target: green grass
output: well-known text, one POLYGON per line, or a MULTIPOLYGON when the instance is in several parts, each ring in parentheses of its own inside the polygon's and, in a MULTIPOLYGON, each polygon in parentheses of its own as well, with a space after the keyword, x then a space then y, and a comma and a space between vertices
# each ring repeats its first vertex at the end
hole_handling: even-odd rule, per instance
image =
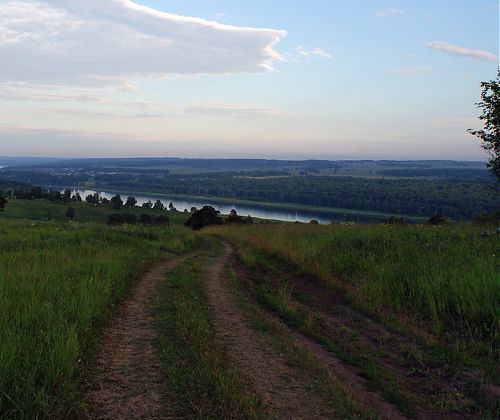
POLYGON ((69 221, 65 214, 66 210, 70 206, 74 208, 76 213, 75 222, 86 223, 106 223, 108 216, 114 213, 133 213, 138 217, 144 213, 156 216, 163 214, 168 216, 172 225, 181 225, 186 221, 189 216, 182 212, 148 210, 137 207, 132 209, 126 208, 117 211, 109 207, 97 207, 84 203, 52 203, 46 200, 24 200, 10 199, 4 212, 0 212, 0 220, 4 219, 21 219, 47 221, 50 213, 50 217, 52 221, 61 222, 69 221))
POLYGON ((279 269, 273 270, 272 274, 263 275, 260 271, 261 268, 269 269, 272 262, 267 259, 260 259, 257 266, 249 267, 252 272, 252 278, 257 283, 252 293, 254 298, 260 305, 278 315, 282 322, 291 328, 300 332, 320 344, 345 362, 360 369, 372 388, 382 393, 387 401, 395 404, 402 413, 410 416, 414 415, 409 396, 402 391, 399 384, 390 372, 374 362, 370 355, 363 354, 360 348, 355 354, 344 348, 344 342, 338 343, 333 339, 325 335, 322 318, 306 306, 299 303, 292 298, 292 291, 293 285, 289 284, 289 279, 280 277, 279 269), (272 286, 269 280, 269 275, 273 277, 272 286), (369 371, 374 373, 369 375, 369 371))
POLYGON ((426 329, 436 335, 447 334, 460 339, 457 343, 472 346, 475 354, 492 358, 497 354, 498 348, 500 309, 500 281, 499 272, 500 238, 496 236, 482 237, 478 228, 464 225, 455 225, 446 227, 363 225, 341 226, 287 226, 216 228, 209 231, 225 237, 238 245, 242 256, 250 263, 254 263, 258 252, 268 257, 277 257, 315 276, 326 286, 339 286, 345 289, 353 303, 369 312, 426 329))
POLYGON ((210 311, 207 306, 201 278, 203 265, 207 261, 198 259, 189 261, 183 265, 171 271, 161 293, 161 322, 160 326, 161 340, 161 348, 166 384, 172 395, 172 400, 177 401, 178 409, 182 411, 182 416, 189 418, 270 418, 263 409, 260 402, 251 392, 247 385, 242 379, 242 374, 228 362, 224 348, 216 337, 210 311))
POLYGON ((0 220, 0 418, 31 418, 53 416, 63 417, 76 407, 75 397, 84 367, 92 357, 95 342, 103 325, 136 277, 152 263, 193 248, 197 242, 194 235, 186 229, 130 227, 109 228, 102 225, 69 223, 25 222, 0 220))
MULTIPOLYGON (((336 380, 332 378, 320 364, 314 355, 299 345, 286 327, 279 320, 271 318, 265 315, 249 295, 249 292, 231 268, 227 268, 226 273, 228 280, 228 286, 234 295, 237 305, 256 331, 262 334, 271 347, 283 355, 289 365, 299 369, 303 379, 313 392, 322 398, 336 418, 376 418, 366 407, 360 406, 358 401, 336 380)), ((275 300, 280 301, 286 300, 285 296, 278 296, 275 300)), ((285 310, 290 316, 290 309, 287 304, 285 310)), ((326 347, 326 342, 320 342, 326 347)), ((281 306, 282 302, 276 304, 281 306)), ((256 301, 260 301, 259 296, 256 301)), ((267 296, 271 299, 275 298, 267 296)))

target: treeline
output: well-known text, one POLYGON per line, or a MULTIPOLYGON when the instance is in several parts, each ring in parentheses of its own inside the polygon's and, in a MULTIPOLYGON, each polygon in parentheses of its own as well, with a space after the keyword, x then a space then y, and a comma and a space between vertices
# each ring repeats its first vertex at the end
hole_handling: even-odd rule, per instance
POLYGON ((487 169, 440 168, 405 168, 401 169, 385 169, 382 175, 394 177, 408 177, 431 178, 441 178, 463 180, 476 180, 487 181, 491 179, 491 176, 487 169))
MULTIPOLYGON (((161 176, 145 173, 134 175, 103 173, 94 174, 92 178, 96 188, 103 190, 119 190, 182 195, 215 197, 338 208, 382 212, 406 215, 419 215, 427 217, 440 213, 449 218, 470 220, 478 213, 489 213, 500 207, 499 194, 492 191, 490 181, 476 181, 453 179, 430 180, 426 179, 377 179, 350 177, 334 177, 309 175, 300 177, 258 178, 242 177, 240 172, 161 176)), ((74 176, 66 175, 59 185, 78 185, 84 177, 81 173, 74 176)), ((36 178, 36 171, 29 172, 24 171, 16 174, 23 180, 36 178)), ((41 184, 46 175, 54 181, 51 175, 38 172, 41 184)))
POLYGON ((500 206, 498 194, 494 193, 486 182, 450 180, 431 180, 399 179, 395 180, 342 177, 309 176, 260 179, 243 178, 227 174, 211 174, 207 175, 171 176, 160 181, 151 178, 139 177, 132 182, 119 182, 111 176, 101 176, 96 181, 101 189, 113 189, 132 190, 155 193, 219 197, 272 202, 372 211, 413 215, 431 216, 437 213, 456 219, 472 219, 477 213, 489 213, 500 206))

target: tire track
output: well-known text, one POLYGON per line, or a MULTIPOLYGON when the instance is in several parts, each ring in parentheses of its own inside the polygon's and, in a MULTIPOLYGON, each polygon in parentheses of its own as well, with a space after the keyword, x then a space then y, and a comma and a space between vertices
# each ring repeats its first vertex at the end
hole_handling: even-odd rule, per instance
POLYGON ((321 399, 309 391, 297 372, 288 366, 284 358, 273 352, 264 342, 261 336, 247 325, 236 305, 231 294, 222 284, 222 270, 232 254, 232 247, 228 244, 223 242, 223 252, 206 271, 206 284, 209 301, 213 310, 217 333, 227 346, 229 359, 241 369, 253 388, 267 407, 272 415, 281 419, 309 419, 332 418, 321 399))
POLYGON ((166 414, 174 416, 173 407, 164 407, 162 401, 162 380, 160 356, 154 342, 158 336, 154 323, 155 319, 152 309, 153 300, 167 272, 195 255, 195 252, 183 256, 174 258, 153 268, 141 276, 133 287, 130 296, 121 306, 115 319, 112 320, 104 331, 92 380, 85 393, 84 400, 86 407, 84 418, 98 419, 159 418, 166 414))

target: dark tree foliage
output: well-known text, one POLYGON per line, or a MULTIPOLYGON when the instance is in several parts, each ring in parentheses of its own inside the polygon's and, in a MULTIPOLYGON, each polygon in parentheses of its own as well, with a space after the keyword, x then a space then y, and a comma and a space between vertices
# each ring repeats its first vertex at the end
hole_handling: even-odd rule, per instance
POLYGON ((4 211, 6 205, 8 201, 6 197, 2 196, 0 196, 0 211, 4 211))
POLYGON ((478 118, 483 122, 484 128, 481 130, 469 130, 470 133, 478 137, 482 143, 482 147, 490 154, 490 160, 488 163, 488 167, 497 180, 500 180, 500 68, 498 68, 496 80, 481 83, 482 90, 481 97, 481 102, 476 104, 483 114, 478 118))
POLYGON ((153 207, 153 203, 149 200, 148 201, 143 203, 142 206, 142 208, 147 209, 151 209, 153 207))
POLYGON ((126 201, 125 206, 129 208, 134 208, 136 206, 137 202, 136 198, 132 196, 129 196, 126 201))
POLYGON ((430 218, 429 219, 427 223, 431 225, 442 225, 447 223, 447 222, 445 218, 442 214, 438 213, 437 214, 433 216, 430 218))
POLYGON ((238 215, 236 210, 232 209, 226 219, 225 222, 229 224, 252 224, 253 220, 250 216, 244 217, 238 215))
POLYGON ((189 227, 194 230, 199 230, 207 226, 212 225, 221 225, 223 222, 222 218, 219 215, 220 213, 210 206, 204 206, 202 209, 198 210, 192 214, 190 218, 186 221, 185 225, 189 227))
POLYGON ((73 208, 74 207, 68 207, 65 213, 66 217, 68 217, 68 219, 73 220, 75 217, 76 216, 75 211, 73 208))
POLYGON ((153 209, 156 210, 163 210, 165 207, 161 201, 160 200, 156 200, 156 201, 153 206, 153 209))
POLYGON ((70 202, 71 200, 71 190, 69 189, 65 189, 63 193, 63 201, 66 202, 70 202))
POLYGON ((151 225, 153 222, 152 218, 150 215, 146 214, 141 214, 140 217, 140 223, 144 225, 151 225))
POLYGON ((108 216, 107 224, 111 226, 118 225, 128 224, 132 224, 133 225, 137 223, 137 217, 133 214, 128 213, 122 214, 115 213, 108 216))
POLYGON ((122 208, 123 204, 123 200, 122 200, 120 195, 118 194, 111 198, 111 205, 113 209, 118 210, 122 208))
POLYGON ((89 204, 98 205, 100 202, 100 198, 98 193, 93 193, 95 194, 88 195, 85 199, 86 203, 89 204))

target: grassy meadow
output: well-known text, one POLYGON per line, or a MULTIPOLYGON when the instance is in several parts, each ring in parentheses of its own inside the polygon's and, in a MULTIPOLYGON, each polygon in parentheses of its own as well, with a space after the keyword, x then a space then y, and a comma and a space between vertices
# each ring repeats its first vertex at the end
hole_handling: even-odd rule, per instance
POLYGON ((448 337, 456 345, 472 346, 474 354, 491 357, 498 353, 500 310, 500 241, 498 235, 482 236, 480 228, 466 225, 453 225, 440 227, 418 226, 356 225, 312 226, 307 225, 271 225, 267 226, 214 228, 208 231, 224 237, 237 245, 239 254, 246 264, 256 266, 260 261, 276 258, 283 260, 304 272, 314 275, 324 286, 343 289, 352 303, 368 312, 397 324, 411 326, 413 331, 425 331, 435 336, 448 337))
POLYGON ((75 211, 75 222, 84 223, 105 223, 109 215, 116 213, 134 213, 138 219, 141 214, 147 214, 158 217, 161 214, 168 215, 171 225, 180 225, 184 223, 189 216, 183 212, 147 209, 138 207, 132 208, 123 208, 120 210, 115 210, 108 206, 95 206, 85 203, 76 203, 50 202, 46 200, 26 200, 10 199, 4 212, 0 212, 0 220, 5 219, 21 219, 45 221, 49 220, 57 222, 69 221, 65 214, 67 208, 71 206, 75 211))
MULTIPOLYGON (((92 358, 92 350, 102 326, 134 280, 148 265, 178 253, 184 253, 195 246, 196 240, 189 230, 174 227, 168 228, 125 227, 110 228, 106 225, 25 221, 0 221, 0 418, 32 418, 62 415, 76 403, 72 402, 87 361, 92 358)), ((13 207, 6 211, 15 211, 15 200, 13 207)))

